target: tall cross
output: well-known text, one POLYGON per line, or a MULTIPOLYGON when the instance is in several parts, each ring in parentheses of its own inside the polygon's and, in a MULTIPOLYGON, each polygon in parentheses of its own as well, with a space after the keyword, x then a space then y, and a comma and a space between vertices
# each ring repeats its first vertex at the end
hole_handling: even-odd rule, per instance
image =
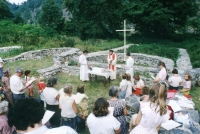
POLYGON ((133 31, 131 32, 135 31, 134 27, 133 29, 126 29, 126 20, 124 20, 124 29, 122 30, 115 30, 118 31, 124 31, 124 59, 125 61, 126 53, 126 46, 125 48, 126 44, 126 31, 133 31))

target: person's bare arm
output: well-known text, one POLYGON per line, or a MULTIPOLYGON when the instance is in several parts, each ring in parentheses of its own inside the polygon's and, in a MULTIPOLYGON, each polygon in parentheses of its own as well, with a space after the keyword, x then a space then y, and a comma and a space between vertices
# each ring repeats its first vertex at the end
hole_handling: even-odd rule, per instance
POLYGON ((123 114, 126 116, 127 115, 127 111, 126 106, 123 110, 123 114))
POLYGON ((156 127, 157 131, 159 131, 161 127, 161 125, 160 124, 157 128, 156 127))
POLYGON ((55 99, 59 101, 60 95, 58 94, 55 99))
POLYGON ((135 123, 136 125, 140 125, 139 124, 141 120, 142 116, 141 110, 140 110, 137 116, 135 123))
POLYGON ((78 113, 78 109, 76 105, 75 100, 72 105, 73 109, 76 114, 78 113))
POLYGON ((121 132, 121 127, 117 130, 115 130, 115 132, 116 134, 120 134, 121 132))

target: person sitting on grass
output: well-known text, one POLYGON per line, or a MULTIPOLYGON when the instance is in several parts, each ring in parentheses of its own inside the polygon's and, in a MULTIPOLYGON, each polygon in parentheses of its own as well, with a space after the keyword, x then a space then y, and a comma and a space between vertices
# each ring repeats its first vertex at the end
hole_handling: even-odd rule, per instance
POLYGON ((26 98, 24 99, 20 99, 15 105, 15 106, 10 109, 7 116, 8 116, 8 122, 10 126, 14 126, 16 129, 17 133, 24 134, 76 134, 78 133, 71 128, 66 126, 65 126, 49 129, 44 125, 42 125, 42 119, 44 115, 45 111, 43 107, 39 102, 32 98, 26 98))
POLYGON ((68 126, 74 129, 76 129, 76 114, 78 113, 78 109, 76 105, 75 100, 71 97, 72 91, 72 86, 68 84, 69 85, 66 85, 63 89, 63 90, 65 94, 60 96, 59 102, 59 106, 61 110, 62 124, 64 126, 68 126))
POLYGON ((149 101, 149 96, 150 88, 146 86, 144 86, 141 91, 141 96, 142 94, 141 100, 144 101, 149 101))
POLYGON ((119 91, 120 89, 118 96, 119 99, 124 99, 126 95, 126 91, 128 86, 128 83, 126 79, 127 78, 127 74, 125 73, 123 74, 122 75, 122 81, 120 83, 119 91))
POLYGON ((84 86, 83 85, 79 85, 77 88, 77 92, 76 96, 82 98, 82 100, 77 104, 79 113, 77 114, 80 116, 77 116, 77 131, 78 133, 83 131, 85 128, 85 122, 86 118, 88 115, 88 101, 89 97, 85 94, 84 86))
POLYGON ((136 81, 136 85, 134 85, 134 89, 137 90, 133 92, 133 94, 140 95, 141 93, 141 91, 144 86, 144 81, 138 76, 140 75, 134 75, 134 80, 136 81))
POLYGON ((180 90, 183 94, 188 95, 190 94, 191 84, 191 78, 190 74, 185 74, 185 81, 183 83, 183 88, 184 89, 180 90))
POLYGON ((132 83, 130 74, 127 74, 127 79, 126 77, 127 83, 127 88, 126 93, 126 97, 130 96, 132 93, 133 84, 132 83))
POLYGON ((95 102, 94 104, 93 111, 88 117, 87 120, 87 125, 91 134, 120 134, 121 132, 120 122, 112 115, 110 113, 109 108, 108 110, 109 104, 106 100, 107 99, 102 98, 98 98, 95 102))
POLYGON ((173 69, 172 74, 174 75, 170 77, 168 81, 168 83, 170 86, 169 85, 169 90, 174 90, 172 89, 177 90, 178 90, 178 87, 182 84, 182 80, 180 76, 178 76, 178 70, 177 69, 173 69))

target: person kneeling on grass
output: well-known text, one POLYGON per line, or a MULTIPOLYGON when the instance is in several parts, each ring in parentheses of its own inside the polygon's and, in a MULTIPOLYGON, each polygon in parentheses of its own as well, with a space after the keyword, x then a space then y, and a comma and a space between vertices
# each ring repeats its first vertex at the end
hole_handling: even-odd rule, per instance
POLYGON ((10 126, 14 126, 16 129, 17 133, 24 134, 77 134, 77 132, 72 129, 72 128, 65 126, 60 127, 51 129, 49 129, 44 125, 42 125, 42 119, 44 115, 45 112, 43 106, 33 98, 26 98, 24 99, 20 99, 15 105, 15 106, 10 109, 8 113, 8 122, 10 126))
POLYGON ((124 99, 126 95, 126 91, 128 86, 128 83, 126 79, 127 79, 127 74, 125 73, 123 74, 122 75, 122 81, 120 83, 119 91, 118 98, 120 99, 124 99))

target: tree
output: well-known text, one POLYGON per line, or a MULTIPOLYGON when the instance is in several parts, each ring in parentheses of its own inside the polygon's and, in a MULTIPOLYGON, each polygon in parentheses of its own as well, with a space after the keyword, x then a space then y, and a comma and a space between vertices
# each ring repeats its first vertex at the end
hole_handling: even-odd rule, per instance
POLYGON ((73 26, 73 28, 77 35, 78 35, 82 38, 80 39, 95 38, 103 38, 112 37, 116 35, 117 35, 116 29, 120 28, 121 24, 123 20, 121 14, 122 4, 123 0, 64 0, 64 4, 65 6, 72 15, 71 23, 73 26))
POLYGON ((135 23, 137 27, 138 30, 142 33, 154 34, 159 35, 169 35, 181 30, 184 26, 185 28, 188 18, 196 15, 198 10, 195 0, 173 0, 169 1, 163 0, 129 0, 124 8, 124 16, 130 21, 135 23))
POLYGON ((54 1, 55 0, 46 0, 42 7, 42 11, 41 15, 39 19, 39 22, 42 27, 48 27, 58 31, 61 31, 63 29, 64 25, 64 19, 62 17, 62 13, 59 8, 54 1))
POLYGON ((0 20, 5 19, 9 19, 13 17, 13 16, 9 9, 7 5, 6 0, 0 0, 0 20))

